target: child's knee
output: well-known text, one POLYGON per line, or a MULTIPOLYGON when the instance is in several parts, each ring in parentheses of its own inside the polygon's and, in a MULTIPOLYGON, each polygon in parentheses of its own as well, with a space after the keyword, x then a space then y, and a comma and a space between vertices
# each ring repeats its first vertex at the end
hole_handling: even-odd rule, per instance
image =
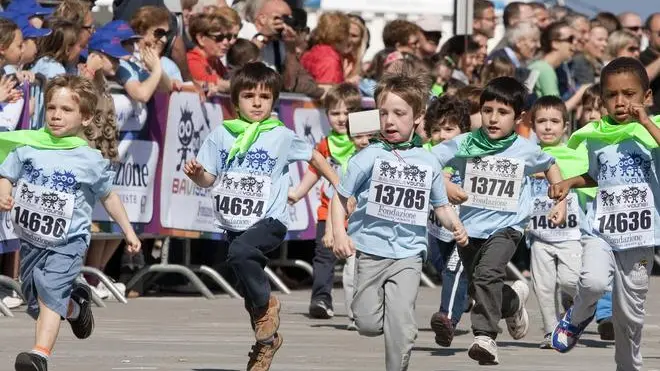
POLYGON ((580 275, 578 281, 581 294, 582 293, 588 293, 599 296, 601 295, 608 289, 610 281, 608 277, 604 275, 591 272, 586 272, 588 273, 580 275))
POLYGON ((359 334, 363 336, 373 337, 378 336, 383 334, 383 320, 382 316, 367 316, 355 315, 355 322, 358 329, 359 334))

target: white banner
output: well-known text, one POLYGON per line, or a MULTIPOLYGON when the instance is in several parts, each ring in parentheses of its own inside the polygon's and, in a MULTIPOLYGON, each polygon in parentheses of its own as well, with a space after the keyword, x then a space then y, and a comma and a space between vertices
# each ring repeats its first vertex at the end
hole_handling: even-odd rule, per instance
POLYGON ((119 94, 112 94, 112 96, 114 103, 116 115, 116 123, 118 131, 140 131, 144 126, 147 120, 147 109, 146 104, 131 100, 127 95, 119 94))
POLYGON ((452 0, 354 0, 321 0, 321 8, 324 10, 331 10, 354 11, 384 13, 400 13, 407 14, 412 12, 420 14, 434 14, 453 15, 454 11, 454 1, 452 0))
MULTIPOLYGON (((113 189, 121 199, 127 212, 130 221, 134 223, 149 223, 153 215, 153 190, 158 161, 160 153, 159 144, 155 142, 139 140, 123 140, 119 142, 118 149, 120 161, 115 167, 115 177, 113 181, 113 189)), ((101 203, 97 201, 93 213, 93 221, 108 221, 112 220, 103 207, 101 203)))
POLYGON ((216 107, 206 111, 210 115, 213 111, 213 120, 207 120, 197 94, 184 92, 182 93, 173 93, 170 98, 167 127, 165 138, 162 172, 160 212, 162 226, 166 228, 212 232, 220 232, 215 223, 211 193, 211 188, 205 189, 199 187, 188 178, 183 172, 183 168, 186 162, 196 157, 204 140, 217 124, 224 120, 216 107))

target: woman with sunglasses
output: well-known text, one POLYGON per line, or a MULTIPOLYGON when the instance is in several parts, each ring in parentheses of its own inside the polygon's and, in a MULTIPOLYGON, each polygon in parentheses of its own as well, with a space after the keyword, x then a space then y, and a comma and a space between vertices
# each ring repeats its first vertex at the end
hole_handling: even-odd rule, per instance
POLYGON ((211 95, 221 92, 229 92, 229 80, 224 78, 227 72, 225 67, 222 62, 222 58, 226 55, 233 41, 238 36, 230 32, 232 25, 225 18, 209 14, 198 13, 190 17, 189 33, 196 46, 187 53, 188 64, 192 76, 195 81, 208 88, 207 95, 211 95))
POLYGON ((130 60, 121 60, 116 79, 123 85, 130 98, 142 103, 148 102, 156 91, 168 92, 180 90, 183 80, 179 69, 173 61, 163 55, 170 31, 169 24, 169 12, 164 8, 152 6, 144 6, 135 13, 130 22, 130 26, 140 38, 132 45, 126 47, 133 52, 130 60))
MULTIPOLYGON (((559 83, 556 70, 561 64, 570 60, 573 56, 578 46, 578 41, 574 30, 567 22, 560 21, 553 23, 544 30, 541 35, 541 46, 542 58, 529 64, 528 68, 532 71, 536 71, 538 75, 534 89, 535 94, 539 97, 546 96, 561 96, 559 88, 559 83)), ((571 110, 575 108, 579 105, 582 95, 589 85, 583 84, 573 96, 566 101, 567 108, 571 110)))

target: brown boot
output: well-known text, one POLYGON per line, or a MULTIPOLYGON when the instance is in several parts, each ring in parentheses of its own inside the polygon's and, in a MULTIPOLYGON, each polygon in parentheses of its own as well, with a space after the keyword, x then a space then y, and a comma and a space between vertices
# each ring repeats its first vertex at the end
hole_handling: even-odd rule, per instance
POLYGON ((276 296, 271 295, 268 304, 268 306, 255 311, 252 318, 253 318, 255 326, 255 337, 258 342, 263 342, 271 340, 271 339, 279 329, 280 321, 279 313, 281 306, 280 302, 276 296))
POLYGON ((283 338, 279 333, 275 333, 273 342, 270 344, 265 344, 257 342, 252 348, 249 354, 250 359, 247 365, 247 371, 269 371, 274 356, 283 343, 283 338))

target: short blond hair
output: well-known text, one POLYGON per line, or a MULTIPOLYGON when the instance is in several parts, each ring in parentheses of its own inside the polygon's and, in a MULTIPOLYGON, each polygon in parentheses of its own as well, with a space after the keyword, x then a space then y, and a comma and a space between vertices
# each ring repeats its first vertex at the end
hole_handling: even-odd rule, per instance
POLYGON ((632 42, 636 43, 639 47, 639 41, 635 35, 627 30, 619 30, 611 33, 608 38, 607 46, 606 51, 610 58, 611 59, 617 58, 618 52, 628 44, 632 42))
POLYGON ((232 27, 236 25, 240 27, 242 26, 242 20, 240 16, 237 11, 230 7, 209 6, 207 12, 217 17, 223 18, 225 20, 230 23, 232 27))
POLYGON ((391 93, 397 95, 413 108, 413 116, 417 118, 424 114, 426 104, 428 100, 429 92, 430 88, 427 79, 420 75, 404 74, 400 73, 392 74, 385 73, 382 77, 375 90, 374 98, 378 107, 381 105, 384 98, 387 93, 391 93))
POLYGON ((344 13, 335 11, 333 12, 327 12, 322 14, 318 21, 316 29, 314 31, 314 40, 316 44, 324 44, 334 46, 346 41, 348 39, 350 30, 350 18, 344 13))
POLYGON ((45 92, 45 103, 48 104, 57 90, 62 89, 67 89, 74 93, 74 99, 79 106, 82 116, 86 119, 93 118, 96 113, 96 109, 98 102, 99 91, 91 80, 87 78, 75 75, 70 75, 66 74, 55 77, 48 81, 45 92))

